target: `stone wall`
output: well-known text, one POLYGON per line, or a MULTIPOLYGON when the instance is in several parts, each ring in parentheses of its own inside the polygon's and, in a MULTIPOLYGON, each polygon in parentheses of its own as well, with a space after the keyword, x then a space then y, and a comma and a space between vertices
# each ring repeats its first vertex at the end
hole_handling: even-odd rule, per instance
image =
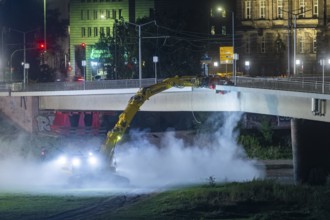
POLYGON ((16 124, 27 132, 32 133, 36 132, 37 127, 37 123, 36 118, 38 114, 38 97, 0 97, 0 111, 6 116, 10 119, 16 124))

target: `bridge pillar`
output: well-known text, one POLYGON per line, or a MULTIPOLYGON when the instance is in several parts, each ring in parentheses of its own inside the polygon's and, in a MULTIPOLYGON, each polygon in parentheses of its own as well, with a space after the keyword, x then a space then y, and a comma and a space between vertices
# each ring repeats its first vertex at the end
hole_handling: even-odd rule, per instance
POLYGON ((292 145, 293 159, 294 179, 296 184, 302 184, 306 183, 315 185, 316 184, 325 184, 327 175, 330 173, 330 123, 315 121, 299 119, 291 119, 291 131, 292 145))

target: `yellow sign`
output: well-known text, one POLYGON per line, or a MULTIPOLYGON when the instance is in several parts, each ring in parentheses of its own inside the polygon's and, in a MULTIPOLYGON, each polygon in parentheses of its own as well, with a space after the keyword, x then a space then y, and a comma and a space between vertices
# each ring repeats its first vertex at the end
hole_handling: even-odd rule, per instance
POLYGON ((231 46, 227 46, 223 47, 220 47, 220 63, 222 64, 226 64, 233 63, 233 47, 231 46))

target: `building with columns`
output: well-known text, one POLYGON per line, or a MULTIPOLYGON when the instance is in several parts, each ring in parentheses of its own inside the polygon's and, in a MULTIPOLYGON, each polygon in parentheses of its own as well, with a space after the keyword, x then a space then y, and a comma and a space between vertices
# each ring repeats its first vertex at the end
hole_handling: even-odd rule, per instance
POLYGON ((322 69, 319 61, 326 58, 329 46, 328 35, 328 26, 330 3, 326 1, 318 0, 242 0, 237 2, 235 16, 237 26, 235 34, 237 41, 236 51, 240 57, 238 63, 238 69, 247 74, 258 76, 277 76, 281 75, 298 76, 304 76, 320 74, 322 69), (248 61, 250 65, 245 65, 248 61))

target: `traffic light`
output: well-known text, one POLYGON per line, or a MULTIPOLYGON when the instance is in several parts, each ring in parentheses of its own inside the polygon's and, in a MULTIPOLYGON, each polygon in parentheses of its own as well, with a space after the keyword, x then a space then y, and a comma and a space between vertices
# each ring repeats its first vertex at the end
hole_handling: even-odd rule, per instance
POLYGON ((86 47, 86 45, 83 41, 83 43, 81 43, 81 47, 84 48, 86 47))
POLYGON ((38 45, 38 49, 41 50, 45 50, 46 48, 46 46, 44 42, 39 42, 38 45))

